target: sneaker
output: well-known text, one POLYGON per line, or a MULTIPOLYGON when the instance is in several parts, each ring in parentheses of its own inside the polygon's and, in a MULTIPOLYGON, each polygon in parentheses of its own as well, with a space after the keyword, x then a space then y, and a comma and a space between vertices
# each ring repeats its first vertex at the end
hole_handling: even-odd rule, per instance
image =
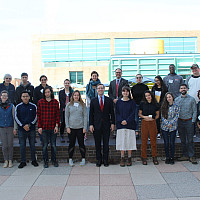
POLYGON ((171 157, 170 162, 169 164, 173 165, 175 162, 174 163, 174 158, 172 158, 171 157))
POLYGON ((69 160, 69 164, 72 168, 74 165, 73 160, 70 158, 69 160))
POLYGON ((180 138, 179 133, 177 131, 176 137, 179 138, 180 138))
POLYGON ((191 157, 190 156, 189 161, 193 164, 198 164, 197 160, 195 159, 197 158, 191 157))
POLYGON ((131 157, 128 157, 127 166, 132 166, 132 161, 131 157))
POLYGON ((45 162, 44 164, 44 168, 48 168, 49 166, 48 167, 48 162, 45 162))
POLYGON ((193 135, 194 138, 198 137, 195 135, 197 134, 193 135))
POLYGON ((3 165, 3 168, 7 168, 8 166, 8 161, 6 159, 3 165))
POLYGON ((176 160, 181 161, 188 161, 190 159, 188 157, 184 156, 181 157, 176 160))
POLYGON ((82 161, 80 162, 80 166, 84 166, 85 164, 85 158, 82 158, 82 161))
POLYGON ((18 168, 22 168, 26 166, 27 165, 26 162, 21 162, 19 166, 18 167, 18 168))
POLYGON ((161 139, 161 136, 159 132, 157 135, 157 139, 161 139))
POLYGON ((8 167, 11 168, 13 167, 13 163, 12 160, 9 160, 9 162, 8 167))
POLYGON ((52 164, 55 166, 53 167, 58 167, 59 166, 57 161, 52 161, 52 164))
POLYGON ((35 167, 39 166, 36 160, 35 160, 30 163, 35 167))
POLYGON ((123 157, 121 157, 120 165, 121 167, 125 167, 125 158, 123 157))

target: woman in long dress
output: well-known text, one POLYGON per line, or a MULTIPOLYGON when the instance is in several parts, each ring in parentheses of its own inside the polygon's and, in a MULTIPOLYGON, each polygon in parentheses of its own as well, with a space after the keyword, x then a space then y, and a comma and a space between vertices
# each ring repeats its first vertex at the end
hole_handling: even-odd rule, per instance
POLYGON ((125 151, 128 151, 128 157, 127 166, 131 166, 132 164, 131 158, 132 152, 132 150, 136 150, 136 138, 135 131, 136 127, 135 118, 136 105, 134 100, 130 99, 130 89, 127 85, 122 88, 122 98, 117 101, 116 106, 116 122, 117 130, 116 145, 116 149, 121 151, 121 159, 120 166, 123 167, 125 166, 125 151))

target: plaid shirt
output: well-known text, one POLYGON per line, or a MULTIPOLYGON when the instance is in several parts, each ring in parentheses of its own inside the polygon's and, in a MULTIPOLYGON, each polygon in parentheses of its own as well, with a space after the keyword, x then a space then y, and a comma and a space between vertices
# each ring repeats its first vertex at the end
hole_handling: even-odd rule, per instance
POLYGON ((161 117, 162 121, 161 124, 161 128, 162 130, 171 132, 176 130, 177 129, 177 125, 180 109, 180 107, 176 104, 174 103, 170 108, 169 106, 168 117, 166 120, 162 115, 161 113, 161 117), (171 125, 170 129, 169 126, 169 125, 171 125))
POLYGON ((41 128, 45 130, 51 130, 55 128, 56 124, 60 125, 60 115, 59 104, 57 100, 56 99, 52 99, 49 103, 46 99, 41 99, 40 101, 39 99, 37 106, 38 104, 37 110, 38 124, 38 128, 41 128))

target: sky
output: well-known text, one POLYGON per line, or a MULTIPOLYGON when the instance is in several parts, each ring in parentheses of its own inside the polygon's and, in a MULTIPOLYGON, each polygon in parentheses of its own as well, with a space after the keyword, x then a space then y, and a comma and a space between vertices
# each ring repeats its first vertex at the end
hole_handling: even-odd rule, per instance
POLYGON ((9 73, 15 78, 19 78, 22 72, 28 72, 31 81, 32 65, 32 36, 36 34, 71 33, 107 32, 143 31, 167 31, 190 30, 200 30, 200 25, 199 21, 200 17, 200 11, 199 13, 200 4, 200 0, 170 0, 166 1, 160 0, 103 0, 99 1, 95 0, 36 0, 32 1, 24 0, 0 0, 0 46, 1 80, 5 73, 9 73))

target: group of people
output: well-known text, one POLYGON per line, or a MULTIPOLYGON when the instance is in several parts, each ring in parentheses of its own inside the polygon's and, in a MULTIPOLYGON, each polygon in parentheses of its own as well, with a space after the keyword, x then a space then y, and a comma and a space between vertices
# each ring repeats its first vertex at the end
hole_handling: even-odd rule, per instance
POLYGON ((21 73, 21 83, 16 89, 11 83, 12 78, 10 74, 4 75, 4 82, 0 84, 0 132, 4 162, 3 167, 13 167, 13 136, 18 132, 20 147, 21 164, 17 168, 23 168, 26 164, 26 141, 28 137, 30 146, 32 165, 37 167, 38 165, 35 154, 36 130, 36 123, 38 123, 38 131, 42 145, 42 150, 45 169, 49 167, 48 146, 49 142, 51 146, 51 161, 54 166, 58 168, 58 162, 56 158, 56 138, 60 127, 61 142, 64 142, 64 131, 66 128, 69 139, 69 165, 73 167, 73 155, 77 138, 82 159, 79 165, 85 165, 85 161, 86 149, 84 143, 84 136, 89 130, 94 136, 96 152, 96 166, 99 167, 103 164, 109 167, 109 140, 111 132, 116 132, 116 149, 121 151, 121 157, 120 166, 132 166, 132 150, 136 150, 136 137, 139 133, 139 117, 142 121, 141 126, 141 157, 143 165, 147 165, 147 145, 148 139, 150 139, 153 162, 156 166, 159 164, 157 157, 157 138, 163 137, 166 157, 165 164, 174 164, 175 144, 175 139, 178 131, 181 140, 183 156, 179 160, 188 160, 194 164, 198 164, 196 163, 193 139, 195 128, 195 123, 199 128, 200 114, 200 108, 199 104, 200 94, 200 82, 199 65, 193 64, 191 68, 193 73, 184 83, 183 78, 175 73, 175 67, 172 63, 169 67, 170 73, 162 79, 159 75, 155 77, 155 83, 151 90, 143 82, 143 77, 140 73, 136 75, 136 83, 131 89, 128 84, 128 81, 122 78, 122 70, 119 68, 115 69, 116 79, 110 82, 108 96, 104 95, 105 87, 100 81, 98 73, 94 70, 91 74, 91 78, 86 88, 86 105, 84 102, 79 91, 71 88, 69 79, 64 80, 64 89, 59 92, 59 103, 54 97, 53 89, 47 83, 47 78, 44 74, 40 78, 41 84, 34 88, 28 80, 28 73, 21 73), (128 157, 126 162, 125 155, 125 151, 128 151, 128 157), (101 141, 103 138, 103 152, 101 149, 101 141))

